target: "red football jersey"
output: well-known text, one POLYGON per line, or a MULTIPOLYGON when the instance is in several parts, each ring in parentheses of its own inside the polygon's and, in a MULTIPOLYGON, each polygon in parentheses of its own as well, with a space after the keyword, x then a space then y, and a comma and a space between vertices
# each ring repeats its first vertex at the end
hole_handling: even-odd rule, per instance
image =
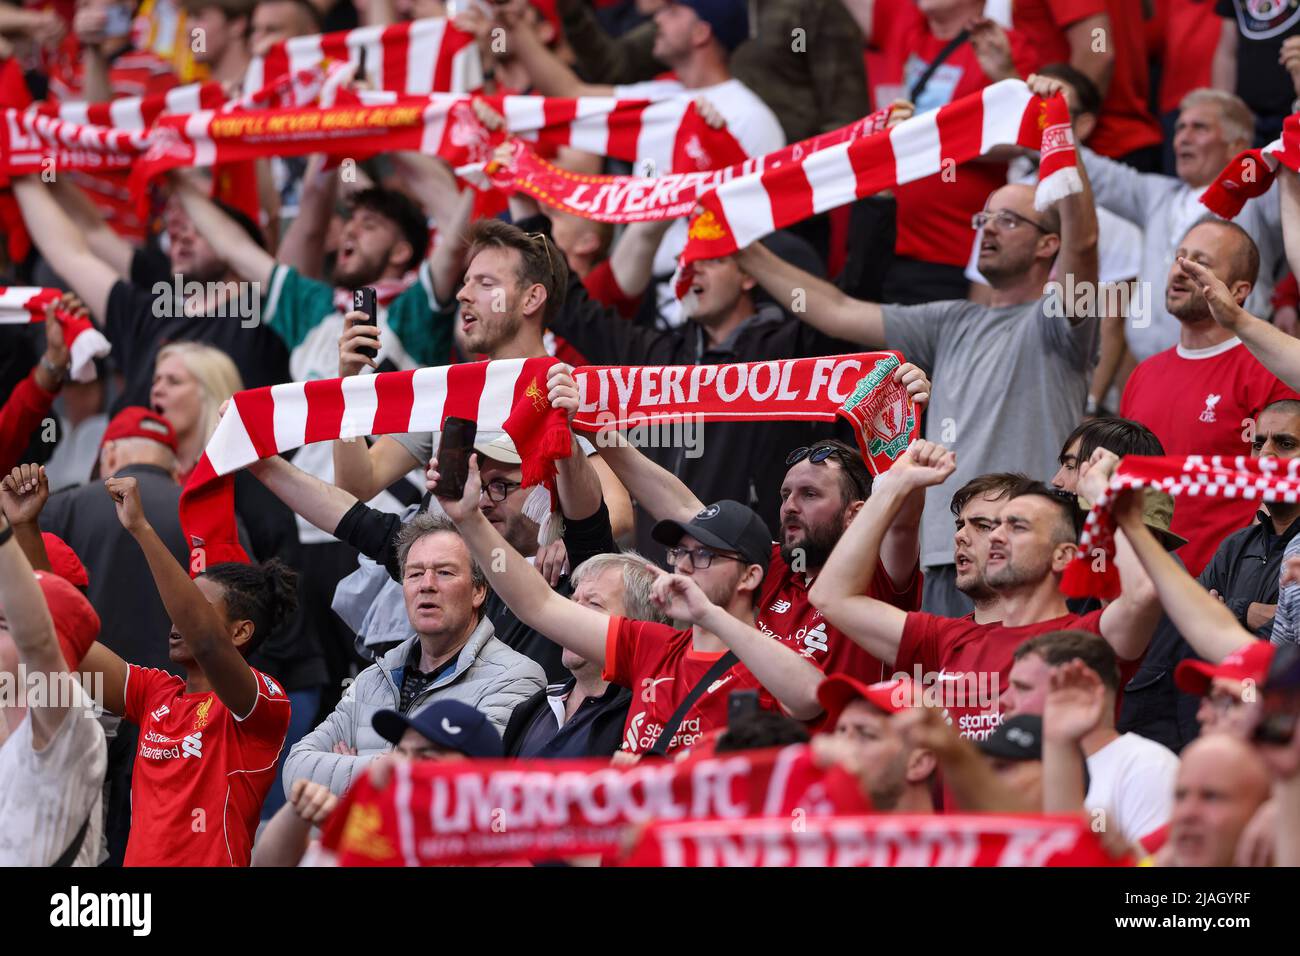
POLYGON ((1065 33, 1066 28, 1081 20, 1107 12, 1105 0, 1014 0, 1012 11, 1013 28, 1024 37, 1031 52, 1035 69, 1047 64, 1070 62, 1070 49, 1065 33))
MULTIPOLYGON (((1239 340, 1233 339, 1208 349, 1186 350, 1179 346, 1160 353, 1140 363, 1129 378, 1121 401, 1120 416, 1141 422, 1159 438, 1167 455, 1249 455, 1252 422, 1263 407, 1278 399, 1300 397, 1266 370, 1239 340)), ((1176 498, 1171 530, 1189 540, 1177 553, 1192 576, 1199 575, 1223 539, 1253 521, 1258 501, 1182 495, 1176 498)))
POLYGON ((963 736, 978 740, 986 737, 1002 722, 998 697, 1006 687, 1015 649, 1030 638, 1047 632, 1065 629, 1081 630, 1100 634, 1101 610, 1082 615, 1071 614, 1021 627, 1006 627, 999 623, 981 625, 974 622, 973 615, 958 619, 917 612, 908 614, 895 664, 897 669, 942 694, 949 723, 963 736))
MULTIPOLYGON (((697 652, 692 648, 692 629, 678 631, 665 624, 637 621, 615 616, 610 618, 603 678, 632 690, 632 699, 625 725, 623 750, 637 754, 650 750, 664 731, 664 725, 680 704, 722 654, 697 652)), ((744 665, 738 663, 709 686, 683 718, 670 743, 667 753, 695 745, 710 731, 728 726, 728 702, 731 691, 760 689, 760 705, 766 709, 778 709, 778 704, 744 665)))
POLYGON ((1115 58, 1112 76, 1095 129, 1086 144, 1096 152, 1109 157, 1120 157, 1139 149, 1160 144, 1163 138, 1161 127, 1152 114, 1148 103, 1150 95, 1149 61, 1147 56, 1145 27, 1141 4, 1128 0, 1105 0, 1111 24, 1109 40, 1113 46, 1115 58))
MULTIPOLYGON (((970 162, 951 170, 893 188, 897 203, 897 232, 895 252, 898 256, 965 267, 972 239, 971 216, 982 209, 990 193, 1006 184, 1007 168, 1003 163, 970 162)), ((874 4, 872 46, 880 55, 867 54, 869 76, 875 108, 881 108, 897 97, 908 98, 910 89, 949 43, 932 35, 925 17, 910 0, 891 0, 874 4)), ((918 114, 943 106, 989 85, 989 80, 980 65, 969 40, 952 52, 934 71, 916 105, 918 114)), ((1028 75, 1032 63, 1024 38, 1014 30, 1007 31, 1013 60, 1022 75, 1028 75)))
MULTIPOLYGON (((821 612, 810 604, 808 598, 809 583, 804 573, 793 571, 781 556, 779 544, 774 544, 772 558, 760 592, 757 627, 810 660, 826 674, 845 673, 869 684, 890 678, 889 668, 824 619, 821 612)), ((868 596, 893 605, 904 611, 920 610, 922 578, 918 565, 902 591, 897 589, 880 562, 868 589, 868 596)))
POLYGON ((286 693, 275 680, 255 670, 259 692, 253 709, 242 721, 235 717, 214 692, 186 694, 184 679, 161 670, 130 665, 125 692, 125 716, 138 725, 140 732, 132 779, 132 827, 124 861, 128 866, 248 866, 262 804, 274 779, 276 764, 288 730, 291 709, 286 693))

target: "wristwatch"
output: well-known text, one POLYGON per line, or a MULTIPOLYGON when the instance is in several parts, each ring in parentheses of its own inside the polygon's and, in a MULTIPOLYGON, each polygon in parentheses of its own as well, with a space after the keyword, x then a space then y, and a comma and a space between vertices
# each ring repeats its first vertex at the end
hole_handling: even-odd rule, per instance
POLYGON ((48 355, 42 355, 39 363, 41 367, 54 376, 55 382, 60 385, 64 382, 67 376, 68 370, 68 366, 58 366, 49 360, 48 355))

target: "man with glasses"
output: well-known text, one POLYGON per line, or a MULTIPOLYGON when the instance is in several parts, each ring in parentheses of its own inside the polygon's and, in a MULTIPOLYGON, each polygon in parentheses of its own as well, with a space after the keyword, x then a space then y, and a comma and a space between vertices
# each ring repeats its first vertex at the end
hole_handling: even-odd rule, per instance
MULTIPOLYGON (((985 205, 978 266, 993 288, 989 306, 955 300, 915 306, 884 305, 857 300, 772 256, 755 243, 739 254, 740 265, 780 303, 802 301, 807 307, 801 318, 821 331, 867 347, 896 349, 927 372, 936 385, 926 424, 926 438, 954 449, 958 465, 947 481, 929 488, 921 528, 921 563, 925 570, 923 606, 933 613, 960 618, 972 610, 971 602, 957 589, 947 504, 952 492, 980 474, 997 471, 1052 475, 1061 443, 1083 412, 1098 335, 1097 310, 1073 307, 1078 291, 1096 288, 1098 272, 1096 216, 1085 172, 1079 167, 1084 189, 1041 212, 1035 209, 1033 188, 1011 184, 992 192, 985 205), (1060 285, 1047 286, 1055 263, 1060 285)), ((1031 76, 1029 86, 1039 96, 1051 96, 1062 88, 1059 80, 1031 76)), ((943 188, 934 188, 934 202, 944 201, 943 188)))

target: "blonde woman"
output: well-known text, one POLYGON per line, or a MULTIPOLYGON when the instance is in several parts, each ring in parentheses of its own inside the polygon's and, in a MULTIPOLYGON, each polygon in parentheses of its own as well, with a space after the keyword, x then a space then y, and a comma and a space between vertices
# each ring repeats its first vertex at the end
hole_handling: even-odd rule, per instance
POLYGON ((222 403, 244 387, 240 374, 233 361, 223 352, 212 346, 197 342, 183 341, 166 345, 158 351, 150 396, 150 406, 171 423, 177 435, 180 482, 184 485, 199 459, 219 420, 218 411, 222 403))

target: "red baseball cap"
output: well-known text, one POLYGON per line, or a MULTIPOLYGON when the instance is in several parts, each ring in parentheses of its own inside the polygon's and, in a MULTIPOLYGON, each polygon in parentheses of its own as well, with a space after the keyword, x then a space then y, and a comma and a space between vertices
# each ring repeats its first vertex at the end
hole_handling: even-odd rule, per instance
POLYGON ((1272 661, 1275 649, 1271 642, 1264 640, 1252 640, 1226 657, 1217 665, 1201 660, 1185 660, 1179 663, 1175 672, 1175 683, 1183 692, 1202 697, 1208 693, 1213 678, 1219 677, 1241 681, 1250 680, 1261 686, 1272 661))
POLYGON ((827 713, 822 727, 832 730, 842 710, 853 700, 863 699, 886 714, 894 714, 911 706, 915 696, 913 682, 907 677, 899 678, 867 685, 845 674, 837 674, 823 680, 818 688, 817 697, 827 713))
POLYGON ((88 573, 75 551, 57 535, 43 531, 42 536, 52 573, 63 578, 78 588, 87 588, 89 584, 88 573))
POLYGON ((70 668, 75 669, 98 636, 101 624, 99 616, 84 595, 67 580, 54 573, 38 571, 35 574, 50 612, 61 651, 70 668))
POLYGON ((130 406, 121 410, 109 423, 102 438, 101 445, 109 441, 130 438, 146 438, 163 444, 174 453, 179 449, 175 433, 171 424, 166 418, 147 408, 140 406, 130 406))

